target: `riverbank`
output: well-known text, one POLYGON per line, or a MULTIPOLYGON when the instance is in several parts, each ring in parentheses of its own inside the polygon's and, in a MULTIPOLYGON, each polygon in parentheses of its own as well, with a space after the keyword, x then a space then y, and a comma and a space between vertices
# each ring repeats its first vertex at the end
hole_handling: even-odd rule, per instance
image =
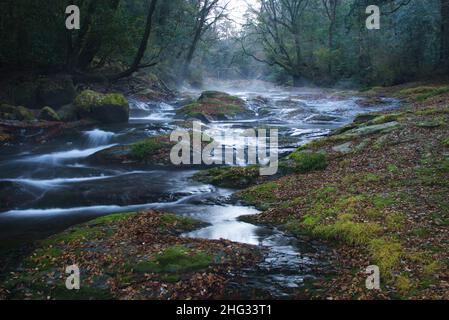
MULTIPOLYGON (((364 93, 362 100, 357 93, 307 89, 292 92, 272 88, 264 99, 259 92, 239 93, 255 113, 255 122, 249 125, 279 125, 279 119, 283 119, 281 134, 290 139, 295 138, 293 152, 286 149, 291 155, 281 160, 279 175, 270 178, 269 182, 258 176, 258 168, 218 168, 196 176, 202 183, 191 181, 193 172, 173 172, 168 169, 129 171, 128 160, 111 170, 104 164, 93 168, 86 165, 90 156, 101 150, 109 150, 111 144, 136 146, 136 142, 146 138, 143 151, 155 149, 153 141, 147 137, 168 133, 167 129, 175 128, 177 107, 164 104, 145 104, 135 101, 132 109, 133 117, 129 124, 90 131, 75 139, 56 141, 54 148, 6 159, 5 167, 15 170, 14 162, 25 166, 7 177, 37 193, 37 198, 3 215, 12 230, 23 222, 27 236, 33 230, 52 234, 99 216, 116 212, 137 211, 161 207, 184 217, 195 217, 212 225, 186 234, 194 238, 215 239, 224 238, 242 243, 263 245, 268 251, 263 262, 250 258, 249 269, 238 263, 227 273, 218 272, 225 284, 234 271, 250 270, 252 285, 236 283, 237 292, 225 296, 239 297, 239 291, 258 290, 275 292, 277 298, 326 299, 383 298, 410 297, 396 289, 397 284, 406 287, 410 278, 421 274, 407 274, 415 265, 409 262, 421 259, 418 272, 437 273, 443 268, 437 259, 445 259, 444 253, 422 250, 415 239, 410 245, 401 243, 403 239, 412 239, 401 226, 409 227, 408 209, 422 218, 422 204, 410 203, 406 208, 409 180, 415 181, 413 166, 429 165, 423 185, 433 183, 444 171, 444 142, 447 136, 447 97, 443 85, 408 88, 380 88, 364 93), (364 269, 371 263, 379 263, 383 275, 391 273, 391 278, 382 277, 383 291, 375 293, 364 289, 364 269), (236 221, 239 216, 256 213, 254 209, 237 205, 228 199, 233 191, 213 188, 209 183, 227 188, 256 186, 238 193, 236 198, 259 207, 263 214, 244 218, 251 224, 236 221), (357 115, 355 122, 337 130, 332 135, 295 150, 299 141, 307 141, 326 134, 357 115), (303 246, 313 242, 311 238, 326 242, 333 250, 317 246, 310 254, 303 246), (398 111, 390 96, 414 98, 398 111), (436 164, 419 159, 429 153, 430 160, 437 145, 436 164), (381 110, 396 109, 391 111, 359 115, 367 110, 381 110), (279 228, 297 237, 295 241, 272 227, 279 228), (253 224, 267 224, 270 228, 260 228, 253 224), (392 183, 403 178, 403 185, 392 183), (329 268, 338 271, 328 275, 329 268), (48 168, 48 176, 40 175, 48 168), (34 178, 37 163, 39 174, 34 178), (53 174, 55 166, 60 172, 53 174), (331 268, 324 265, 332 262, 331 268)), ((31 252, 22 252, 18 260, 10 264, 18 282, 10 284, 3 294, 10 298, 24 293, 21 262, 32 258, 31 252)), ((102 247, 116 225, 107 221, 99 232, 100 238, 82 238, 83 246, 93 258, 96 246, 102 247)), ((161 272, 153 268, 149 272, 149 282, 157 281, 164 289, 175 281, 186 284, 183 275, 162 272, 170 281, 161 278, 161 272)), ((66 298, 60 290, 61 282, 50 275, 48 291, 39 290, 27 298, 42 298, 47 292, 51 298, 66 298)), ((106 296, 94 289, 82 298, 155 298, 156 294, 124 296, 114 291, 106 296)), ((199 249, 214 248, 217 241, 180 238, 178 233, 170 244, 205 244, 199 249)), ((225 120, 211 123, 211 127, 222 130, 247 128, 248 124, 225 120)), ((411 234, 436 234, 435 225, 413 225, 411 234)), ((144 257, 148 261, 164 260, 166 247, 155 241, 160 250, 144 257)), ((167 251, 182 261, 196 253, 183 248, 167 251)), ((244 256, 247 245, 225 241, 240 255, 244 256)), ((113 243, 125 243, 134 235, 130 231, 112 239, 113 243)), ((206 298, 219 298, 223 291, 207 286, 206 298)), ((141 259, 134 253, 125 257, 122 252, 115 252, 119 260, 141 259)), ((425 202, 444 206, 444 199, 429 198, 425 202)), ((114 280, 126 275, 127 269, 108 276, 114 280)), ((129 286, 137 285, 140 278, 133 275, 129 286)), ((431 277, 428 284, 431 291, 437 282, 431 277)), ((62 243, 62 249, 70 251, 73 246, 62 243)), ((74 257, 85 261, 84 254, 75 253, 74 257)), ((193 299, 204 299, 201 295, 190 293, 193 299)), ((420 184, 416 184, 416 193, 425 188, 420 184)), ((134 216, 126 227, 131 231, 133 222, 134 216)), ((43 276, 33 273, 38 283, 43 276)), ((4 272, 4 280, 14 279, 4 272)), ((180 287, 173 286, 173 295, 180 287)), ((436 206, 431 214, 438 215, 436 206)), ((49 250, 43 250, 44 260, 49 250)))
POLYGON ((449 203, 447 197, 449 193, 449 96, 447 84, 430 84, 426 83, 388 88, 377 88, 365 93, 368 97, 395 96, 404 100, 404 106, 398 110, 358 116, 354 123, 336 131, 333 135, 302 147, 289 157, 289 162, 296 164, 296 171, 276 180, 256 185, 238 193, 235 197, 248 204, 255 205, 264 211, 259 215, 247 217, 244 221, 279 227, 294 235, 310 237, 324 241, 334 249, 336 261, 335 267, 337 272, 331 278, 312 284, 312 298, 323 299, 447 299, 449 290, 449 251, 449 203), (365 286, 366 275, 365 270, 370 265, 380 266, 381 290, 367 290, 365 286))
POLYGON ((39 242, 36 248, 22 263, 20 268, 8 274, 8 279, 3 279, 0 288, 0 299, 36 299, 40 300, 57 299, 138 299, 217 299, 232 296, 233 292, 227 285, 230 280, 237 282, 239 278, 232 274, 241 269, 253 267, 260 259, 260 251, 256 247, 223 240, 218 241, 184 238, 180 234, 202 227, 204 223, 195 220, 157 211, 149 211, 139 213, 117 214, 99 218, 82 225, 71 228, 64 232, 39 242), (65 267, 78 264, 82 278, 80 290, 67 290, 65 285, 68 275, 64 273, 65 267))

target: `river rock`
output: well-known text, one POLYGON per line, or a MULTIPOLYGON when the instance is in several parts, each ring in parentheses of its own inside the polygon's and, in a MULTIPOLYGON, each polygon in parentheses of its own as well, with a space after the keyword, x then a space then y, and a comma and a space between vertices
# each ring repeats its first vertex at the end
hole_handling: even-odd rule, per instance
POLYGON ((339 118, 335 116, 320 114, 322 115, 314 115, 309 118, 308 121, 313 122, 321 123, 324 122, 333 122, 338 120, 339 118))
POLYGON ((44 107, 40 112, 38 118, 40 120, 57 122, 61 120, 58 114, 50 107, 44 107))
POLYGON ((35 198, 32 193, 23 186, 17 183, 10 181, 0 181, 0 212, 10 210, 22 205, 27 202, 31 201, 35 198))
POLYGON ((0 105, 0 119, 6 120, 27 121, 31 121, 35 119, 34 115, 31 111, 24 107, 18 106, 19 107, 9 105, 7 104, 4 104, 0 105))
POLYGON ((116 93, 104 94, 89 90, 85 90, 77 96, 74 103, 78 117, 82 119, 90 119, 105 123, 121 123, 129 121, 129 104, 125 97, 121 94, 116 93))
POLYGON ((53 108, 57 109, 62 106, 73 102, 76 95, 76 89, 70 76, 58 75, 57 76, 45 77, 23 81, 13 86, 12 91, 12 97, 15 104, 24 106, 31 109, 39 109, 45 106, 50 106, 53 108))
POLYGON ((333 149, 333 151, 343 153, 348 153, 352 152, 353 148, 353 144, 352 142, 348 142, 341 145, 335 146, 331 149, 333 149))
POLYGON ((352 137, 360 137, 378 133, 387 133, 400 128, 401 126, 398 122, 395 121, 382 124, 377 125, 365 126, 354 129, 344 133, 345 136, 352 137))
POLYGON ((247 109, 245 101, 237 97, 235 97, 223 92, 213 91, 207 91, 202 93, 199 99, 195 102, 187 105, 178 110, 177 115, 181 117, 198 119, 206 123, 211 121, 244 118, 254 113, 251 110, 247 109))
POLYGON ((58 115, 61 120, 61 121, 68 122, 75 121, 78 119, 76 109, 74 105, 73 104, 69 104, 62 107, 57 111, 58 115))

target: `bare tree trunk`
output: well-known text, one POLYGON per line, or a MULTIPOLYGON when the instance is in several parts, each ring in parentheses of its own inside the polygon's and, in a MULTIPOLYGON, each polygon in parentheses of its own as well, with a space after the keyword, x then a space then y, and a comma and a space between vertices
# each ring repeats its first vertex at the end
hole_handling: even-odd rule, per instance
MULTIPOLYGON (((87 37, 77 59, 77 68, 83 71, 87 69, 90 65, 97 54, 100 51, 103 40, 102 34, 94 31, 89 33, 88 33, 87 37)), ((120 0, 113 0, 110 4, 110 9, 114 12, 119 8, 120 0)))
POLYGON ((445 74, 449 73, 449 0, 440 0, 441 22, 441 31, 440 35, 441 39, 440 58, 440 62, 441 66, 438 69, 443 70, 445 74))
MULTIPOLYGON (((153 16, 156 10, 156 7, 158 0, 151 0, 147 16, 145 31, 143 36, 137 53, 131 66, 125 71, 117 75, 112 77, 111 80, 116 80, 122 78, 127 77, 131 75, 142 67, 141 62, 144 56, 147 49, 148 45, 149 38, 151 34, 153 16)), ((145 67, 151 66, 155 64, 151 64, 145 67)))

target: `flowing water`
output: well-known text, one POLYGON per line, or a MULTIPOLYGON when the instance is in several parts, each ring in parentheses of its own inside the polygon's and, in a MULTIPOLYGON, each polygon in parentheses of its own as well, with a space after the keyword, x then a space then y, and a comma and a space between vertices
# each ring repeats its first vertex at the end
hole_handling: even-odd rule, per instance
MULTIPOLYGON (((0 154, 0 185, 13 186, 21 201, 11 210, 0 213, 0 240, 31 240, 40 239, 74 225, 102 215, 118 212, 136 211, 149 208, 161 209, 208 222, 209 226, 183 236, 213 239, 227 239, 243 243, 263 246, 266 250, 264 261, 254 270, 246 270, 238 276, 246 278, 248 294, 255 291, 269 292, 274 298, 289 298, 295 288, 301 287, 306 279, 316 276, 314 269, 326 263, 318 257, 325 248, 318 244, 303 241, 287 236, 278 230, 262 227, 239 221, 237 217, 259 213, 256 209, 239 205, 229 200, 235 190, 223 189, 190 180, 195 170, 173 170, 161 168, 150 168, 140 171, 111 167, 96 167, 86 164, 85 158, 97 152, 115 145, 129 144, 149 136, 169 133, 176 128, 175 114, 181 100, 175 100, 170 103, 147 103, 130 98, 131 116, 129 124, 87 128, 78 134, 63 138, 44 145, 5 146, 0 154)), ((229 132, 231 128, 236 135, 248 128, 271 127, 279 130, 281 144, 280 153, 288 152, 309 141, 328 134, 332 130, 349 122, 358 114, 376 110, 396 107, 396 101, 387 101, 385 105, 369 108, 358 106, 356 97, 340 99, 330 91, 309 88, 295 89, 281 88, 266 84, 233 83, 209 88, 225 91, 243 98, 254 112, 253 118, 240 121, 219 121, 207 125, 216 132, 229 132)), ((201 92, 188 89, 182 96, 197 97, 201 92)))

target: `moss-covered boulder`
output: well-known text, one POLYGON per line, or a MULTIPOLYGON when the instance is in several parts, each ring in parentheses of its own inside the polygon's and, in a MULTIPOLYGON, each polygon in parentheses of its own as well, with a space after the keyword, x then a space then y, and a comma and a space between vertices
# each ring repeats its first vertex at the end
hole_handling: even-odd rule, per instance
POLYGON ((13 106, 5 104, 1 105, 0 106, 0 119, 5 120, 29 121, 31 121, 35 119, 35 117, 33 113, 28 109, 24 107, 20 106, 13 106))
POLYGON ((58 114, 50 107, 44 107, 40 112, 37 119, 47 121, 52 121, 56 122, 61 121, 61 120, 58 114))
POLYGON ((58 108, 64 105, 72 103, 76 96, 76 90, 71 77, 63 75, 58 75, 56 76, 33 78, 17 82, 12 84, 11 92, 12 94, 11 100, 17 105, 22 105, 28 108, 34 109, 38 109, 48 105, 52 106, 54 108, 58 108))
POLYGON ((257 166, 249 166, 247 167, 226 167, 214 168, 198 172, 198 173, 193 176, 193 179, 200 182, 207 183, 220 187, 229 188, 245 188, 256 184, 259 182, 264 180, 264 177, 260 175, 260 168, 257 166))
POLYGON ((205 91, 197 101, 187 105, 178 110, 177 114, 182 117, 193 118, 206 122, 217 120, 223 120, 247 117, 253 113, 250 110, 246 108, 245 101, 237 97, 222 92, 212 91, 205 91))
POLYGON ((138 164, 167 165, 171 164, 170 157, 170 153, 174 143, 170 142, 170 138, 167 134, 161 136, 149 137, 149 138, 142 140, 130 145, 116 146, 103 150, 89 157, 88 160, 91 163, 106 165, 121 165, 125 164, 127 165, 138 164))
POLYGON ((126 98, 122 94, 116 93, 104 94, 89 90, 85 90, 77 96, 74 103, 78 117, 82 119, 90 119, 105 123, 121 123, 129 121, 129 104, 126 98))
POLYGON ((73 104, 69 104, 62 107, 57 111, 58 117, 59 117, 61 121, 68 122, 76 121, 78 118, 76 108, 73 104))

